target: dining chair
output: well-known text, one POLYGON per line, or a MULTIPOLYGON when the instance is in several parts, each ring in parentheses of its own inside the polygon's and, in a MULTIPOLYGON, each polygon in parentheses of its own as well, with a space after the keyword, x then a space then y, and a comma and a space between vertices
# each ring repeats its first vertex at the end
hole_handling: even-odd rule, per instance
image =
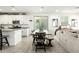
POLYGON ((0 29, 0 50, 2 50, 2 47, 7 44, 9 47, 9 43, 7 39, 7 36, 2 35, 2 29, 0 29))
POLYGON ((34 44, 37 36, 36 34, 33 34, 33 43, 31 44, 34 44))
POLYGON ((45 53, 46 52, 46 48, 45 39, 45 34, 46 36, 45 32, 43 33, 37 33, 36 31, 36 37, 35 46, 35 48, 36 46, 35 51, 37 51, 37 49, 44 49, 45 53))

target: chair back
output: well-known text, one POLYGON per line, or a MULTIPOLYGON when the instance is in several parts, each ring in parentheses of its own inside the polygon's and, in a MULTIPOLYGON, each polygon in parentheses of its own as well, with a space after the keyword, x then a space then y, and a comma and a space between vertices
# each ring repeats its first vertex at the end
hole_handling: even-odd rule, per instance
POLYGON ((36 31, 36 41, 38 42, 42 42, 40 41, 44 42, 45 40, 45 36, 46 36, 45 32, 41 33, 37 33, 36 31))
POLYGON ((35 34, 33 34, 33 39, 36 39, 37 37, 37 35, 35 34))
POLYGON ((0 40, 2 37, 2 30, 0 28, 0 40))
POLYGON ((2 49, 2 30, 0 28, 0 49, 2 49))

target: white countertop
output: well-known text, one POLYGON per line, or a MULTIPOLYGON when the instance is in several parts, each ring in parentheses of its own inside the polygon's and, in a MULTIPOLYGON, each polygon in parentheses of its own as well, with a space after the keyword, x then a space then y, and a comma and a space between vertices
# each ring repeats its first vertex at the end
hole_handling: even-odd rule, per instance
POLYGON ((3 32, 8 32, 13 31, 20 30, 22 29, 2 29, 3 32))

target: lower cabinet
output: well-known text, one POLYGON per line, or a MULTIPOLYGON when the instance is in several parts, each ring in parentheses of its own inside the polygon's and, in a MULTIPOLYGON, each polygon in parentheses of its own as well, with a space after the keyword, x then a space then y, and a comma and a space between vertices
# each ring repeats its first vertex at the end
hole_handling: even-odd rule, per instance
POLYGON ((58 40, 59 38, 59 44, 60 42, 61 46, 65 47, 63 48, 65 49, 69 52, 74 53, 79 53, 79 38, 77 38, 73 36, 72 37, 72 33, 67 31, 63 31, 65 32, 63 33, 62 34, 60 30, 57 34, 58 40))
POLYGON ((29 29, 22 29, 22 36, 25 37, 29 36, 30 34, 29 33, 29 29))

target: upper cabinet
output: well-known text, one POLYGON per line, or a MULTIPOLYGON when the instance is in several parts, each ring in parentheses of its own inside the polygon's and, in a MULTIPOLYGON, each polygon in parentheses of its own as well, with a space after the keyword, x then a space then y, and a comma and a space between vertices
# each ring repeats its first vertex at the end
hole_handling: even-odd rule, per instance
POLYGON ((0 15, 0 24, 12 24, 12 21, 16 21, 19 20, 21 25, 22 23, 23 25, 23 15, 0 15))

